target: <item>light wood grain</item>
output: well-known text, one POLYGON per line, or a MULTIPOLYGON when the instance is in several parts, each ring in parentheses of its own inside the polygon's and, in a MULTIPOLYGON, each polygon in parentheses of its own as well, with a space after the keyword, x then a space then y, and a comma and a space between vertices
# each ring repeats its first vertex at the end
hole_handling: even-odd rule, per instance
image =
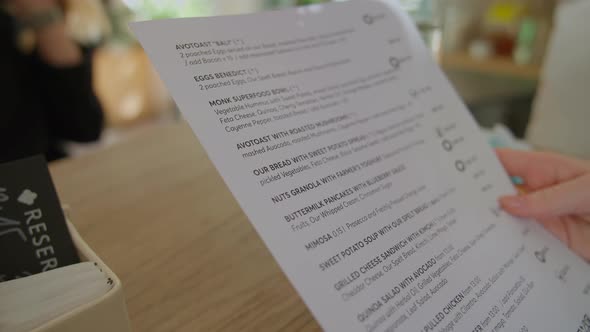
POLYGON ((70 217, 82 236, 123 282, 128 308, 134 331, 314 331, 320 328, 286 278, 248 221, 186 124, 174 124, 147 130, 116 146, 78 159, 62 161, 52 164, 50 168, 62 202, 71 206, 70 217))
POLYGON ((450 54, 445 54, 441 55, 440 64, 447 69, 455 69, 478 72, 487 74, 511 77, 512 78, 537 81, 540 75, 541 67, 535 64, 521 65, 515 64, 511 59, 497 58, 477 60, 465 53, 454 53, 450 54))

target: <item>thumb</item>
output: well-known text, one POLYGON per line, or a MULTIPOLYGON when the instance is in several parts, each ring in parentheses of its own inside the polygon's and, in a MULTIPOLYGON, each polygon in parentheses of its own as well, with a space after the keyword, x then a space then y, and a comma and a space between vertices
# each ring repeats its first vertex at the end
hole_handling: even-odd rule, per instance
POLYGON ((584 176, 563 183, 540 190, 523 195, 515 196, 505 196, 500 198, 500 205, 508 212, 516 216, 540 219, 562 216, 572 214, 584 214, 590 212, 583 209, 590 209, 590 176, 584 176))

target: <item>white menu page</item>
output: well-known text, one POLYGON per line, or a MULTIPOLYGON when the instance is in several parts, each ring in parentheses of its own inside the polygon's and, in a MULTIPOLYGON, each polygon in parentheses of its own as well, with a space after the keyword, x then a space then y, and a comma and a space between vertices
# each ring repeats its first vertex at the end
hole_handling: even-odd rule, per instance
POLYGON ((170 90, 179 107, 245 213, 322 327, 330 331, 588 331, 590 306, 588 265, 533 222, 512 218, 498 207, 497 197, 514 192, 514 188, 471 116, 427 51, 413 25, 401 9, 375 1, 354 1, 237 16, 151 21, 132 24, 132 28, 170 90))

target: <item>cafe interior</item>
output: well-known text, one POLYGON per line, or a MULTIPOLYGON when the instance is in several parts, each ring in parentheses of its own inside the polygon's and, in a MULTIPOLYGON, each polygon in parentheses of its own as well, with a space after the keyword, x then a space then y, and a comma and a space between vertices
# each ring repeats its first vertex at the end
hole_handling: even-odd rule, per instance
MULTIPOLYGON (((589 150, 577 146, 585 143, 576 141, 555 142, 562 132, 554 133, 548 138, 543 137, 551 123, 546 116, 534 114, 545 112, 544 108, 535 104, 543 85, 544 62, 555 25, 556 9, 559 4, 557 0, 538 1, 532 0, 400 0, 402 5, 415 21, 432 54, 493 144, 510 144, 514 146, 539 147, 582 157, 589 150)), ((104 110, 106 125, 100 140, 96 143, 83 145, 68 143, 68 152, 74 157, 114 144, 145 128, 181 121, 182 117, 144 52, 127 27, 128 23, 135 20, 239 14, 316 3, 325 1, 261 0, 188 0, 182 1, 91 0, 87 1, 68 1, 67 20, 72 36, 78 41, 94 48, 93 76, 94 89, 104 110)), ((567 126, 563 125, 550 130, 566 131, 567 126)), ((567 117, 576 117, 570 112, 567 117)))
MULTIPOLYGON (((89 246, 120 279, 124 288, 127 313, 134 331, 219 331, 223 330, 258 331, 314 331, 320 328, 259 237, 208 158, 128 24, 140 20, 241 14, 328 2, 319 0, 63 0, 64 16, 68 35, 92 53, 92 87, 104 114, 104 125, 100 137, 92 142, 62 142, 67 156, 50 162, 49 168, 66 215, 89 246)), ((429 51, 473 116, 491 146, 527 150, 546 150, 580 158, 590 158, 590 140, 587 133, 590 111, 577 89, 588 89, 590 45, 586 40, 590 25, 561 15, 560 8, 567 0, 398 0, 415 23, 429 51)))

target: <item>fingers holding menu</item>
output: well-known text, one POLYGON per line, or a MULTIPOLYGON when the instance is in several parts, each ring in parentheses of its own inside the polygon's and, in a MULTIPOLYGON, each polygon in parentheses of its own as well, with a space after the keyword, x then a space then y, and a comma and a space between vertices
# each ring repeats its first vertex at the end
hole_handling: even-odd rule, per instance
MULTIPOLYGON (((531 303, 541 302, 558 282, 543 276, 546 270, 522 242, 529 229, 525 223, 517 223, 499 209, 497 196, 514 192, 506 176, 463 105, 429 57, 417 52, 415 33, 402 16, 376 1, 360 1, 241 16, 199 19, 185 19, 139 23, 132 26, 184 114, 231 191, 295 287, 325 329, 337 331, 384 331, 407 330, 433 331, 522 329, 561 323, 536 321, 531 303)), ((569 300, 559 296, 559 301, 534 307, 534 311, 548 314, 569 300)), ((582 319, 584 312, 577 310, 559 314, 560 319, 582 319)))

